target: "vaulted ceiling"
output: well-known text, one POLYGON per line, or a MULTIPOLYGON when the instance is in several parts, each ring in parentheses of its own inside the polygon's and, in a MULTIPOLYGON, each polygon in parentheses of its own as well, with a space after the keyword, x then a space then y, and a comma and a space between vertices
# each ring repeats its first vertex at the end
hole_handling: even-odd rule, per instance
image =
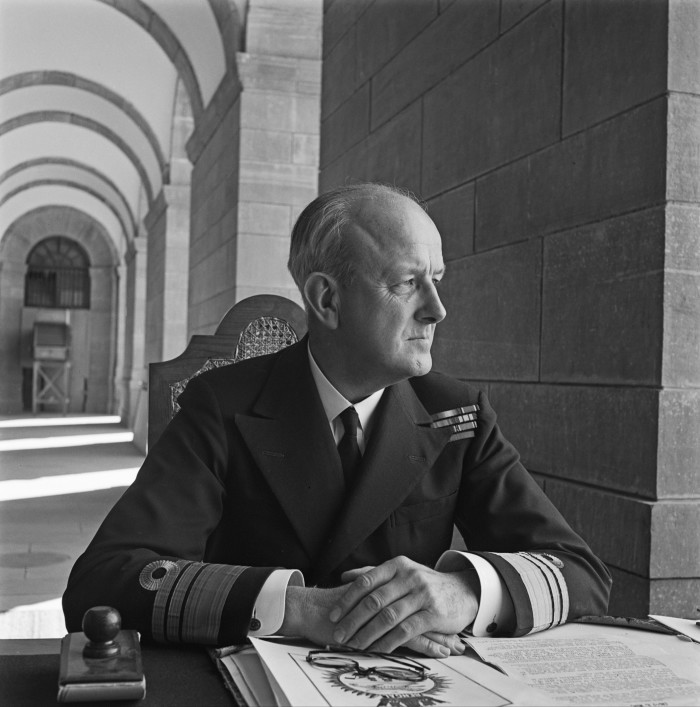
POLYGON ((84 212, 103 225, 120 253, 140 231, 142 219, 168 179, 174 144, 173 121, 176 110, 189 113, 196 122, 234 61, 247 0, 0 0, 0 238, 19 217, 46 206, 69 206, 84 212))

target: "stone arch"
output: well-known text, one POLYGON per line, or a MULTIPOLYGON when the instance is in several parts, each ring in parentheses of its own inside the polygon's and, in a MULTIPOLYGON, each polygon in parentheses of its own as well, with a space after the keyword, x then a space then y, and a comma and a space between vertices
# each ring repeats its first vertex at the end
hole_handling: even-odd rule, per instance
POLYGON ((157 42, 176 68, 187 90, 190 100, 194 117, 196 121, 203 111, 202 93, 193 67, 185 51, 177 37, 155 11, 140 0, 99 0, 127 16, 146 31, 157 42))
POLYGON ((111 238, 103 226, 89 215, 70 206, 44 206, 26 213, 11 224, 0 241, 0 328, 3 332, 0 343, 0 411, 3 415, 17 413, 27 406, 27 380, 31 381, 31 332, 36 321, 64 321, 69 323, 74 338, 71 353, 72 368, 69 412, 111 412, 114 407, 117 352, 118 275, 119 255, 111 238), (89 310, 67 310, 24 306, 24 279, 27 267, 27 258, 32 249, 45 238, 56 235, 66 236, 77 242, 85 250, 90 262, 91 300, 89 310))
POLYGON ((248 0, 243 0, 238 4, 233 0, 208 0, 220 32, 226 61, 226 69, 228 73, 236 70, 236 53, 243 50, 245 26, 240 14, 248 0))
POLYGON ((68 235, 81 244, 87 252, 92 266, 111 267, 119 265, 119 255, 112 239, 103 226, 92 217, 70 206, 44 206, 28 212, 12 223, 0 240, 0 259, 3 263, 23 258, 26 260, 26 256, 31 248, 46 237, 62 233, 68 235))
POLYGON ((18 128, 28 125, 41 122, 56 122, 67 123, 94 131, 112 142, 124 153, 134 166, 139 176, 149 204, 153 203, 154 195, 153 186, 150 181, 146 169, 138 155, 134 151, 122 138, 110 129, 100 123, 89 118, 65 111, 41 111, 39 112, 27 113, 0 124, 0 136, 18 128))
POLYGON ((18 89, 39 86, 64 86, 84 90, 108 101, 125 113, 138 127, 144 135, 152 148, 160 166, 164 181, 167 179, 167 163, 157 137, 150 125, 140 112, 128 101, 115 92, 103 85, 72 73, 66 72, 46 70, 20 73, 0 80, 0 96, 18 89))
POLYGON ((112 203, 96 190, 89 187, 76 181, 67 179, 37 179, 25 183, 10 191, 0 199, 0 207, 15 195, 38 186, 65 186, 83 191, 101 202, 108 208, 118 221, 125 236, 131 232, 133 238, 134 231, 129 229, 128 225, 124 221, 121 213, 116 209, 112 203))
POLYGON ((136 220, 130 205, 123 193, 115 183, 101 171, 80 161, 67 158, 44 157, 25 161, 18 164, 0 174, 0 185, 6 180, 17 174, 35 167, 50 166, 58 166, 78 169, 98 179, 116 195, 121 209, 125 212, 130 229, 127 233, 135 237, 137 230, 136 220))

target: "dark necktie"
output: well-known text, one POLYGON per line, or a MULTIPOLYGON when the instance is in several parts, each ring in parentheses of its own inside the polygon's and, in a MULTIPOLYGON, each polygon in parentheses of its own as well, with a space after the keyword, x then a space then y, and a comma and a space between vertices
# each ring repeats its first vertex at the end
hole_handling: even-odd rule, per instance
POLYGON ((361 454, 357 437, 358 432, 359 420, 357 413, 354 407, 351 406, 347 408, 338 416, 343 424, 345 432, 339 443, 337 448, 341 461, 346 487, 350 486, 354 479, 356 471, 361 459, 361 454))

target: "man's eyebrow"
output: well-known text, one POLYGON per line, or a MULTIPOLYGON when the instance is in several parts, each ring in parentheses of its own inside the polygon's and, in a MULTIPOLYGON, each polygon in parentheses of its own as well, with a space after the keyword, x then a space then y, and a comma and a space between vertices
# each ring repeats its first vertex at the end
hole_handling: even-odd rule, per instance
POLYGON ((421 275, 433 277, 437 276, 444 277, 446 270, 446 265, 442 265, 434 270, 431 267, 408 262, 402 263, 391 262, 383 271, 383 275, 390 278, 397 277, 402 277, 406 275, 421 275))

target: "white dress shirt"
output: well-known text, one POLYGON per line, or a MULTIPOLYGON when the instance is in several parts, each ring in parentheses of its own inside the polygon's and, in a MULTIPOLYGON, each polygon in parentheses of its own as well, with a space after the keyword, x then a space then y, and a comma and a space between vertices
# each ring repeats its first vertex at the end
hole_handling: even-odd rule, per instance
POLYGON ((366 442, 371 432, 373 418, 378 404, 384 392, 384 389, 377 391, 358 403, 353 404, 344 397, 332 384, 321 371, 309 350, 308 354, 312 374, 337 446, 344 434, 344 426, 339 416, 348 406, 354 406, 359 418, 358 435, 358 443, 360 450, 364 455, 366 447, 366 442))
MULTIPOLYGON (((492 626, 501 625, 512 618, 514 610, 511 599, 504 582, 491 564, 480 556, 465 552, 448 550, 440 558, 435 569, 444 572, 469 569, 475 572, 479 580, 480 589, 479 606, 475 620, 467 629, 473 636, 490 636, 493 630, 492 626)), ((278 631, 283 622, 286 590, 288 585, 304 586, 303 574, 298 570, 274 570, 265 582, 257 598, 253 613, 256 629, 248 631, 250 636, 272 635, 278 631)), ((308 353, 311 372, 337 446, 344 433, 344 426, 338 416, 349 406, 353 405, 336 389, 319 368, 309 348, 308 353)), ((360 451, 364 453, 371 432, 375 410, 385 390, 381 389, 354 405, 359 418, 358 441, 360 451)))

